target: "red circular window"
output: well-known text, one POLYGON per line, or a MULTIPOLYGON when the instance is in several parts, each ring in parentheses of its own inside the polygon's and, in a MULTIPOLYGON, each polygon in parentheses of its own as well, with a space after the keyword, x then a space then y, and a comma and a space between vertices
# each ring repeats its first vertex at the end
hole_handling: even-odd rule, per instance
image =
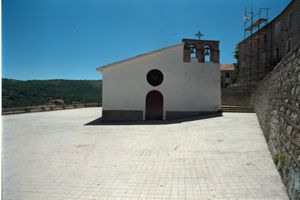
POLYGON ((152 69, 154 70, 149 71, 147 75, 147 80, 149 84, 153 86, 157 86, 161 84, 163 81, 164 77, 161 71, 156 69, 152 69))

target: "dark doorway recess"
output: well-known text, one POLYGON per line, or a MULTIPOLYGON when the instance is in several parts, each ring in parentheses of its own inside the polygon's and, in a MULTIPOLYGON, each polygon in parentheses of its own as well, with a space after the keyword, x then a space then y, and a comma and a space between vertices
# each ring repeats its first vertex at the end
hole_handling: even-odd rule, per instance
POLYGON ((146 97, 146 120, 162 120, 163 118, 163 96, 160 92, 156 90, 153 90, 149 92, 146 97))

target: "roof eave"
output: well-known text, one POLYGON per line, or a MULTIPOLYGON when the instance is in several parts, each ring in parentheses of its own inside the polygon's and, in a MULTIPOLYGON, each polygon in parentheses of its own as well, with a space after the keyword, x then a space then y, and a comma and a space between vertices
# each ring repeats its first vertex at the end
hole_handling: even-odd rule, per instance
POLYGON ((145 56, 151 55, 162 51, 177 47, 181 45, 183 45, 183 43, 179 43, 179 44, 172 45, 164 48, 159 49, 145 53, 134 56, 129 58, 112 63, 98 67, 99 68, 96 68, 97 71, 102 73, 108 68, 113 67, 111 66, 116 66, 123 63, 128 62, 141 58, 145 56))

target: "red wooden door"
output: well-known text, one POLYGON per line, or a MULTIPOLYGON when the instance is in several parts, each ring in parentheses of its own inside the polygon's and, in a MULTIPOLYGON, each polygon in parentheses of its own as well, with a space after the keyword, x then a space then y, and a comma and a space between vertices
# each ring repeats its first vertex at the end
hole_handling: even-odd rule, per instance
POLYGON ((159 91, 153 90, 149 92, 146 97, 146 120, 162 120, 163 118, 163 96, 159 91))

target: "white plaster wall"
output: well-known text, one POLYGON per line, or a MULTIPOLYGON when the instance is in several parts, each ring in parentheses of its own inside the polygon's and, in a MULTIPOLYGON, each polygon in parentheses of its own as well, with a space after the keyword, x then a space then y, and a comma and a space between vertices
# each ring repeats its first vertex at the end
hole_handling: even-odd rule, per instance
POLYGON ((145 101, 147 93, 152 90, 158 90, 164 95, 164 113, 167 111, 215 111, 220 109, 221 105, 220 72, 220 65, 212 62, 202 63, 198 63, 196 59, 192 59, 190 63, 183 63, 183 44, 179 45, 125 62, 102 69, 103 79, 103 110, 143 110, 145 114, 145 101), (157 69, 161 70, 164 76, 164 80, 161 85, 154 87, 149 84, 146 79, 146 74, 152 69, 157 69))

